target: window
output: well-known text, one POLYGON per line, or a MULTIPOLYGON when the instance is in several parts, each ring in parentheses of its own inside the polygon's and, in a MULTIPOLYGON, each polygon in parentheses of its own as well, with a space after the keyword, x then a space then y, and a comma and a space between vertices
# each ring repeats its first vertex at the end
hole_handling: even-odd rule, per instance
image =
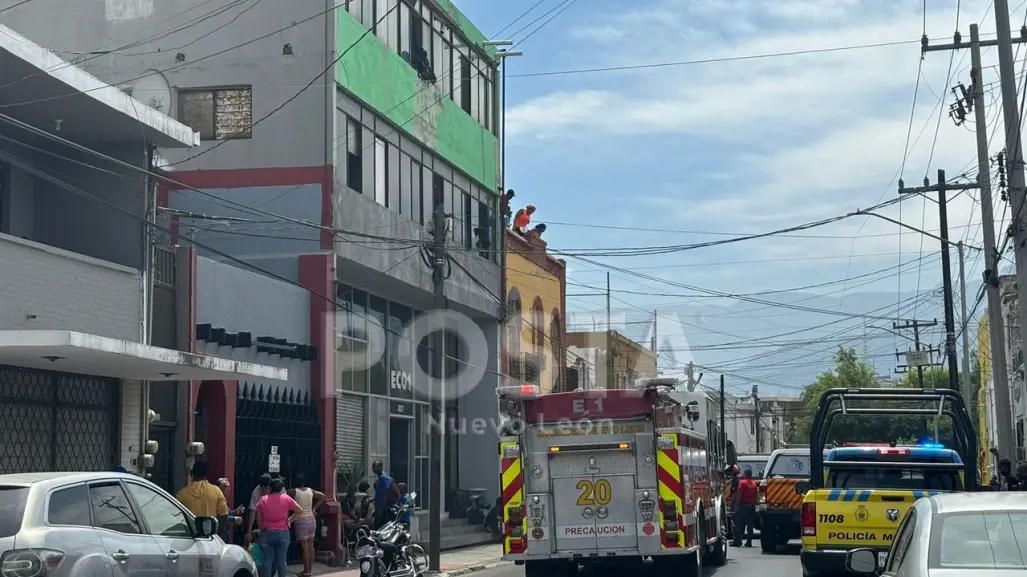
MULTIPOLYGON (((369 362, 373 362, 370 371, 370 393, 380 395, 387 395, 389 390, 389 377, 387 365, 389 353, 388 339, 386 337, 382 343, 372 343, 370 347, 370 357, 369 362)), ((369 295, 369 314, 368 323, 377 323, 377 327, 369 324, 369 331, 375 334, 377 338, 386 336, 385 331, 387 324, 387 311, 388 305, 385 299, 371 295, 369 295)))
POLYGON ((446 60, 444 56, 445 49, 449 44, 449 29, 438 16, 433 16, 433 24, 434 34, 432 48, 430 55, 433 71, 436 79, 442 79, 445 77, 447 70, 444 66, 446 60))
POLYGON ((396 172, 396 167, 400 166, 398 147, 390 143, 386 144, 387 153, 385 165, 386 165, 386 195, 385 206, 390 208, 396 212, 402 214, 405 209, 400 199, 400 192, 399 181, 394 174, 390 174, 390 171, 396 172))
POLYGON ((459 106, 463 106, 462 102, 464 79, 461 66, 463 55, 466 54, 466 48, 459 36, 455 36, 453 40, 454 41, 451 53, 452 64, 450 73, 452 80, 451 92, 453 101, 459 106))
POLYGON ((551 347, 550 346, 552 358, 549 366, 553 367, 552 374, 552 391, 562 391, 562 372, 560 369, 563 367, 561 349, 561 335, 562 331, 560 323, 560 319, 558 311, 554 310, 551 319, 549 336, 551 347))
POLYGON ((470 62, 465 52, 461 54, 459 61, 461 82, 460 91, 460 96, 459 103, 465 112, 471 115, 472 107, 472 94, 476 94, 476 91, 472 91, 472 72, 470 62))
POLYGON ((388 43, 388 24, 386 16, 389 9, 389 0, 374 0, 375 4, 375 8, 374 21, 373 25, 376 36, 384 43, 388 43))
POLYGON ((29 488, 25 487, 0 487, 0 537, 6 538, 14 536, 20 531, 29 492, 29 488))
POLYGON ((482 112, 481 107, 482 102, 481 89, 483 79, 479 71, 479 58, 472 55, 469 67, 470 91, 470 113, 472 117, 480 122, 482 112))
POLYGON ((532 337, 533 351, 535 355, 540 356, 544 353, 545 327, 544 311, 543 304, 540 298, 537 296, 533 302, 532 311, 532 337))
POLYGON ((252 134, 252 102, 251 87, 221 88, 197 90, 180 90, 178 94, 179 98, 179 120, 201 134, 201 140, 221 140, 237 138, 250 138, 252 134))
POLYGON ((491 215, 485 202, 477 201, 478 219, 476 231, 476 240, 475 247, 481 250, 478 255, 482 258, 489 259, 492 246, 491 240, 492 234, 492 228, 491 215))
POLYGON ((462 194, 463 210, 464 247, 469 249, 474 247, 474 228, 472 199, 468 193, 465 192, 462 194))
POLYGON ((376 137, 375 140, 374 165, 375 169, 374 182, 374 200, 383 206, 387 206, 387 149, 385 141, 376 137))
POLYGON ((347 187, 358 192, 362 192, 362 129, 359 123, 355 120, 347 116, 346 119, 346 137, 347 141, 346 166, 346 183, 347 187))
POLYGON ((779 475, 785 477, 808 477, 810 469, 810 455, 792 455, 780 454, 770 465, 770 469, 767 475, 770 476, 779 475))
POLYGON ((403 336, 404 329, 411 321, 411 309, 393 302, 389 304, 389 317, 388 338, 390 342, 389 349, 390 377, 392 385, 390 392, 392 396, 404 398, 412 398, 414 390, 413 383, 415 376, 412 366, 412 348, 409 342, 403 336))
POLYGON ((433 194, 434 174, 429 168, 422 166, 421 191, 422 203, 421 207, 422 215, 422 224, 426 224, 430 220, 433 208, 433 194))
POLYGON ((121 487, 118 483, 90 485, 89 489, 90 503, 94 527, 105 529, 125 534, 141 534, 141 528, 128 499, 121 487))
POLYGON ((508 317, 505 323, 507 343, 507 349, 509 353, 507 373, 511 375, 520 375, 519 365, 521 354, 522 305, 519 292, 516 288, 512 288, 508 291, 507 302, 507 311, 508 317))
POLYGON ((367 370, 368 340, 366 314, 366 293, 338 284, 336 301, 341 304, 336 314, 336 329, 337 333, 336 344, 336 368, 340 376, 340 389, 350 391, 367 392, 367 370))
POLYGON ((149 529, 150 534, 169 537, 192 539, 193 533, 190 527, 190 521, 183 510, 165 497, 149 488, 133 483, 125 483, 139 507, 140 513, 149 529))
POLYGON ((346 0, 347 4, 347 10, 353 17, 359 21, 362 21, 362 10, 363 0, 346 0))
POLYGON ((488 130, 492 130, 493 102, 492 93, 493 87, 493 83, 487 79, 484 82, 483 97, 484 95, 484 107, 482 117, 482 125, 488 130))
POLYGON ((50 495, 47 506, 47 523, 51 525, 64 525, 90 527, 89 504, 89 495, 85 484, 55 491, 50 495))
POLYGON ((412 219, 422 225, 425 223, 424 215, 424 206, 422 192, 422 186, 423 178, 422 167, 417 161, 411 161, 410 178, 411 179, 410 186, 411 212, 412 219))
POLYGON ((1027 511, 1012 510, 1008 511, 970 512, 938 515, 932 524, 929 551, 929 569, 946 569, 1027 570, 1027 511))
POLYGON ((415 21, 412 17, 411 9, 407 3, 401 1, 399 7, 399 12, 398 16, 399 28, 397 32, 399 39, 399 52, 401 56, 407 63, 411 63, 411 48, 413 35, 412 31, 420 28, 419 22, 415 21))
POLYGON ((386 0, 387 6, 385 15, 378 15, 379 19, 384 18, 382 24, 385 28, 386 40, 387 45, 395 52, 399 53, 399 20, 400 12, 398 4, 400 0, 386 0))

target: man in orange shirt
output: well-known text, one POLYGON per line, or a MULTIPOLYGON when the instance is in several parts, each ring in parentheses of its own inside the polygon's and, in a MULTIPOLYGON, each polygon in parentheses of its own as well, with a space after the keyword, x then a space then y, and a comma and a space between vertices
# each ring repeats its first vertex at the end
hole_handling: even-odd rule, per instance
POLYGON ((737 547, 742 546, 742 536, 746 537, 745 547, 752 547, 752 542, 756 512, 758 486, 751 476, 751 470, 745 469, 737 487, 734 499, 737 504, 737 510, 735 515, 734 536, 733 546, 737 547))

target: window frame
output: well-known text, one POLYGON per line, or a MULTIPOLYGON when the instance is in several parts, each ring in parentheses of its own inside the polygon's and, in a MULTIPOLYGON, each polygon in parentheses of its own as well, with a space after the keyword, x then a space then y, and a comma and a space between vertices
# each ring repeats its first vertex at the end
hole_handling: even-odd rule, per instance
POLYGON ((48 527, 75 527, 93 529, 93 513, 88 484, 84 482, 60 486, 50 490, 46 496, 46 503, 44 509, 44 525, 48 527), (50 516, 51 510, 50 505, 52 497, 59 492, 77 489, 82 488, 86 494, 86 499, 87 503, 86 512, 88 518, 86 525, 56 523, 50 522, 50 516))
MULTIPOLYGON (((176 499, 144 484, 130 480, 122 481, 125 493, 131 501, 142 526, 148 536, 172 539, 186 539, 193 540, 197 539, 197 531, 195 523, 195 519, 191 512, 180 504, 176 499), (130 486, 135 486, 149 491, 169 502, 173 508, 178 510, 182 514, 185 521, 189 536, 166 535, 161 533, 155 533, 151 527, 143 511, 141 504, 132 492, 130 486)), ((207 537, 208 540, 213 537, 207 537)))
POLYGON ((178 120, 200 134, 201 141, 205 142, 244 139, 249 139, 253 137, 253 96, 252 85, 225 85, 220 86, 177 88, 176 92, 178 120), (249 129, 244 132, 233 133, 222 138, 217 138, 218 126, 217 118, 218 114, 217 96, 219 92, 231 91, 244 90, 248 92, 250 104, 250 110, 249 129), (209 93, 211 97, 211 112, 209 136, 205 136, 204 131, 191 126, 186 122, 184 113, 186 101, 185 96, 192 94, 201 94, 209 93))
POLYGON ((136 504, 121 481, 117 479, 102 479, 86 483, 89 496, 90 520, 92 528, 96 530, 109 531, 121 535, 132 537, 151 537, 148 528, 136 507, 136 504), (113 529, 97 525, 96 511, 94 511, 92 496, 92 490, 96 487, 107 487, 116 485, 125 497, 128 503, 136 524, 139 528, 139 532, 135 533, 127 533, 113 529))
POLYGON ((373 164, 374 168, 373 198, 375 202, 384 207, 388 207, 388 142, 382 137, 375 133, 373 164))
POLYGON ((346 120, 346 185, 349 189, 363 194, 363 127, 361 123, 347 114, 343 113, 346 120), (356 151, 351 153, 351 147, 356 151))

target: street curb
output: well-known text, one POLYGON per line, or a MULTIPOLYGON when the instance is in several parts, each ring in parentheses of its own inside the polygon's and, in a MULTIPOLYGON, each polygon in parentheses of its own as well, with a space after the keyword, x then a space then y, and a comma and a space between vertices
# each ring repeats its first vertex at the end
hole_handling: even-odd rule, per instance
POLYGON ((471 573, 494 568, 501 566, 506 565, 507 561, 498 560, 496 561, 473 565, 451 571, 438 573, 438 577, 457 577, 471 573))

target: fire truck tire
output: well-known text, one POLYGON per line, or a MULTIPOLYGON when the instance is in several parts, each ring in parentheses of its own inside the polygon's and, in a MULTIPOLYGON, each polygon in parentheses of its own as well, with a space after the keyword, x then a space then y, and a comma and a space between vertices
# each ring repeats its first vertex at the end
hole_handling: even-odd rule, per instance
POLYGON ((713 546, 713 550, 707 555, 706 562, 709 566, 717 567, 725 565, 727 561, 728 554, 727 533, 722 523, 717 526, 721 528, 721 533, 713 546))
POLYGON ((776 553, 778 545, 776 526, 767 524, 760 533, 760 538, 761 550, 766 553, 776 553))

